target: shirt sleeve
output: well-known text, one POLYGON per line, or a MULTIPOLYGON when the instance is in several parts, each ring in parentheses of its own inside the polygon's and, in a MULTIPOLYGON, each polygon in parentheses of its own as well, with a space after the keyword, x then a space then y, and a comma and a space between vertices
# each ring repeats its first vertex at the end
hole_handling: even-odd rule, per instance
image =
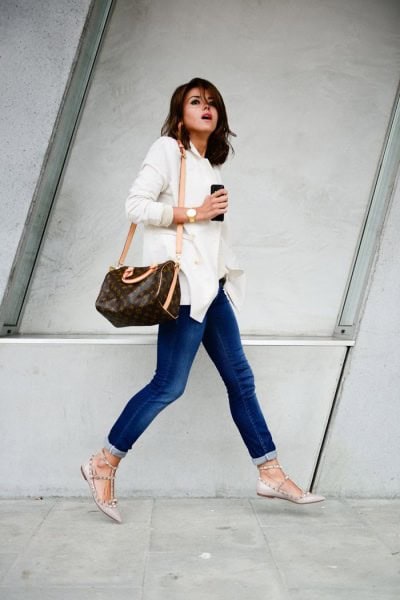
POLYGON ((158 201, 160 194, 167 189, 169 181, 169 172, 168 163, 166 155, 166 145, 163 138, 159 138, 151 147, 144 161, 138 174, 129 191, 125 206, 127 218, 132 222, 148 224, 158 226, 167 226, 171 224, 173 220, 173 207, 158 201))

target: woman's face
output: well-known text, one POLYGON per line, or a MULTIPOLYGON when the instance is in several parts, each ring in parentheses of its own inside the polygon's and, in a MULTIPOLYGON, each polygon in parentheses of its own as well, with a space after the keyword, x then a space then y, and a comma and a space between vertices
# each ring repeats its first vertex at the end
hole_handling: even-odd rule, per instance
POLYGON ((183 105, 183 122, 185 127, 189 134, 189 136, 193 134, 204 135, 208 134, 207 137, 216 130, 218 119, 218 113, 215 105, 213 96, 206 90, 202 90, 196 87, 194 87, 186 94, 183 105))

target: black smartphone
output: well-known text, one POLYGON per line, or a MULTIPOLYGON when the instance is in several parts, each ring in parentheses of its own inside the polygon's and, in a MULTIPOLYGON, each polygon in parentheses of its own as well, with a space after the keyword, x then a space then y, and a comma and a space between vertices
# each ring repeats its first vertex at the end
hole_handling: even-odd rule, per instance
MULTIPOLYGON (((224 185, 220 184, 212 184, 211 187, 210 194, 212 194, 216 191, 222 189, 224 189, 224 185)), ((224 221, 224 214, 220 214, 211 219, 213 221, 224 221)))

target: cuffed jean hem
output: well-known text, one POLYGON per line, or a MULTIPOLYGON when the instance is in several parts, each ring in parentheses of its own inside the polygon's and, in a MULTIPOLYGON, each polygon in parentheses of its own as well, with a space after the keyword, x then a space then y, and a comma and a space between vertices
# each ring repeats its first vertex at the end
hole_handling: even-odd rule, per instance
POLYGON ((109 438, 106 438, 103 445, 104 449, 108 451, 111 454, 120 458, 124 458, 125 457, 127 453, 126 451, 122 451, 117 448, 110 443, 108 439, 109 438))
POLYGON ((273 460, 273 459, 277 458, 277 451, 275 450, 267 453, 263 456, 255 458, 252 458, 252 462, 256 465, 260 465, 269 460, 273 460))

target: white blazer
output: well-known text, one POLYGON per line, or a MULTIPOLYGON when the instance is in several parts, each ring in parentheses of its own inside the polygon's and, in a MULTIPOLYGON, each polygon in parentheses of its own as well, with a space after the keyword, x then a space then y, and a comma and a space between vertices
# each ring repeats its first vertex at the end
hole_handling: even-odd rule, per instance
MULTIPOLYGON (((176 225, 171 224, 173 216, 172 206, 178 206, 178 197, 180 162, 180 152, 176 140, 170 137, 164 136, 157 139, 152 145, 130 190, 126 203, 126 213, 129 221, 144 224, 143 247, 143 264, 147 265, 175 258, 176 238, 176 225)), ((218 280, 221 276, 226 275, 225 291, 236 308, 240 308, 244 294, 244 272, 237 264, 236 259, 228 241, 227 215, 223 222, 201 221, 184 225, 180 279, 181 291, 181 304, 191 304, 190 316, 201 323, 209 307, 218 292, 218 280)), ((200 206, 210 191, 211 184, 222 183, 220 167, 212 166, 208 159, 202 157, 191 143, 186 153, 186 177, 185 206, 200 206)))

